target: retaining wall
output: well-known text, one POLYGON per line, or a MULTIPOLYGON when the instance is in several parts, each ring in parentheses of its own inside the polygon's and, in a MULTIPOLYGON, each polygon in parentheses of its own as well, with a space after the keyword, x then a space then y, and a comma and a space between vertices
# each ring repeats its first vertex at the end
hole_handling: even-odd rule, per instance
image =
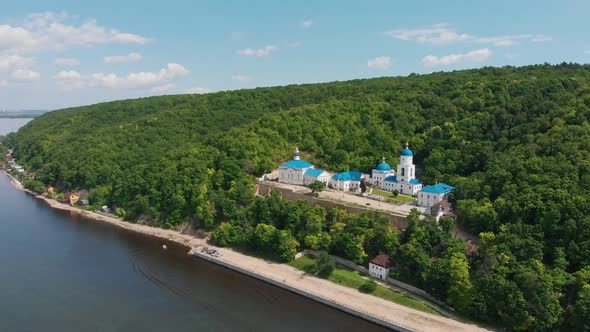
MULTIPOLYGON (((325 200, 321 200, 309 195, 302 194, 294 192, 292 190, 285 188, 280 188, 262 183, 257 183, 257 191, 259 195, 269 195, 273 191, 279 192, 283 198, 290 200, 306 200, 310 206, 314 206, 318 205, 327 209, 331 208, 332 206, 336 206, 337 208, 345 210, 350 213, 354 213, 373 212, 373 210, 369 210, 340 203, 325 200)), ((376 211, 388 217, 391 225, 399 229, 406 229, 408 226, 408 222, 406 217, 396 215, 383 211, 376 211)))
POLYGON ((229 263, 204 254, 195 249, 191 249, 188 254, 238 272, 263 281, 296 294, 298 294, 352 315, 396 331, 407 332, 411 332, 414 331, 402 326, 370 315, 370 314, 355 310, 345 305, 317 295, 288 285, 276 280, 266 277, 254 272, 250 271, 229 263))

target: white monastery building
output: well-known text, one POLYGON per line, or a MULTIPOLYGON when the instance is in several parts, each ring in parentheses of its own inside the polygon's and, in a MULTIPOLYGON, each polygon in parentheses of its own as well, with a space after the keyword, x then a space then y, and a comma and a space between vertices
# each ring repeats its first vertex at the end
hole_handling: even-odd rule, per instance
POLYGON ((382 189, 391 192, 396 190, 403 194, 414 196, 422 189, 422 183, 415 176, 415 166, 413 162, 413 152, 409 148, 407 142, 405 147, 400 154, 400 162, 397 167, 397 175, 392 169, 390 165, 385 162, 385 157, 383 160, 376 168, 372 170, 372 184, 382 189))
POLYGON ((391 257, 385 254, 380 254, 372 259, 369 264, 369 274, 372 276, 381 280, 386 280, 393 266, 393 261, 391 257))
POLYGON ((330 183, 330 187, 337 190, 348 191, 359 191, 361 187, 361 180, 366 176, 362 172, 354 171, 347 171, 340 173, 336 174, 331 178, 330 183))
MULTIPOLYGON (((416 168, 413 162, 413 152, 407 144, 400 154, 400 161, 395 172, 384 159, 372 171, 371 180, 372 185, 389 192, 397 190, 401 194, 417 196, 417 206, 432 208, 444 201, 448 201, 448 194, 456 188, 443 183, 425 186, 416 177, 416 168)), ((315 168, 313 164, 300 159, 300 150, 296 147, 293 159, 280 165, 278 181, 282 183, 307 186, 315 181, 319 181, 336 190, 358 192, 361 188, 361 181, 368 176, 358 171, 348 171, 336 174, 332 174, 324 170, 315 168)), ((437 206, 436 213, 440 214, 443 209, 437 206)))
POLYGON ((429 185, 420 190, 418 194, 418 200, 417 205, 425 207, 432 207, 437 204, 444 200, 448 200, 448 195, 455 187, 451 186, 444 183, 438 183, 434 185, 429 185))
POLYGON ((328 185, 331 174, 321 169, 315 169, 311 163, 300 159, 300 153, 297 147, 296 148, 293 160, 283 163, 279 168, 279 175, 278 182, 297 185, 308 185, 317 180, 320 181, 326 185, 328 185))

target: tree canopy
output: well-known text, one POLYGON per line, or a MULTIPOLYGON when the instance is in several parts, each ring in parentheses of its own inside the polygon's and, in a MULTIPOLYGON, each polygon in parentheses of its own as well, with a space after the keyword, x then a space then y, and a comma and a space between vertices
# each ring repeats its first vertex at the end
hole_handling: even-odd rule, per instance
POLYGON ((166 228, 188 223, 214 231, 214 239, 224 245, 245 245, 278 253, 280 259, 287 260, 301 247, 323 250, 361 263, 379 252, 388 252, 399 262, 398 277, 423 288, 475 317, 501 323, 516 330, 588 329, 590 282, 584 275, 590 263, 590 65, 565 64, 490 68, 418 75, 221 92, 202 95, 163 96, 113 102, 55 111, 41 115, 2 141, 13 148, 20 163, 37 174, 36 180, 63 190, 89 189, 92 205, 106 204, 122 209, 127 220, 141 219, 166 228), (324 169, 370 171, 384 155, 394 165, 405 142, 409 140, 423 183, 446 182, 457 187, 450 199, 458 209, 459 222, 483 239, 480 253, 466 257, 464 245, 450 236, 446 226, 410 217, 410 227, 404 232, 388 229, 377 216, 347 214, 336 211, 302 207, 307 203, 285 202, 274 196, 263 199, 254 197, 255 179, 289 158, 296 143, 307 160, 324 169))

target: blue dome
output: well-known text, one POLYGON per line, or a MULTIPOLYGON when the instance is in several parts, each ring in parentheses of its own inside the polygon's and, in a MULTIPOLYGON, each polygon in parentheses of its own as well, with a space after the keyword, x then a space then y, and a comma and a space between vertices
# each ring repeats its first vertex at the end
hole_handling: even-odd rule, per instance
POLYGON ((407 147, 403 150, 402 150, 400 155, 403 156, 413 156, 413 154, 412 150, 411 150, 407 147))
POLYGON ((374 169, 381 171, 391 171, 392 169, 390 165, 384 161, 377 165, 378 166, 374 169))

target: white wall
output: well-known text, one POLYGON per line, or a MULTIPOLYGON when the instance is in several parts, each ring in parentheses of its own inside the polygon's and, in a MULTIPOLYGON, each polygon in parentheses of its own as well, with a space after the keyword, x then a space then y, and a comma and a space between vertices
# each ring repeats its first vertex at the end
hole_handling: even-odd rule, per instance
POLYGON ((389 272, 390 271, 388 268, 384 268, 378 265, 371 263, 369 263, 369 274, 377 278, 382 280, 386 280, 388 278, 389 272))
POLYGON ((382 189, 386 188, 385 187, 384 184, 384 180, 386 177, 394 175, 396 173, 392 170, 393 171, 383 171, 373 170, 372 173, 372 184, 377 186, 382 189))
POLYGON ((397 190, 402 194, 414 196, 415 195, 422 189, 422 184, 417 185, 413 185, 408 183, 392 182, 385 182, 383 188, 384 190, 392 192, 392 191, 397 190))
POLYGON ((446 194, 444 193, 439 194, 423 192, 419 192, 418 195, 418 205, 421 206, 426 207, 430 207, 437 203, 441 201, 445 198, 446 194))
POLYGON ((304 175, 305 171, 309 168, 304 169, 282 168, 280 169, 279 170, 279 182, 284 183, 290 184, 303 185, 304 183, 304 175))
POLYGON ((304 180, 303 184, 307 186, 317 180, 325 184, 326 185, 328 185, 330 181, 330 174, 326 172, 324 172, 317 177, 312 176, 304 175, 304 180))

